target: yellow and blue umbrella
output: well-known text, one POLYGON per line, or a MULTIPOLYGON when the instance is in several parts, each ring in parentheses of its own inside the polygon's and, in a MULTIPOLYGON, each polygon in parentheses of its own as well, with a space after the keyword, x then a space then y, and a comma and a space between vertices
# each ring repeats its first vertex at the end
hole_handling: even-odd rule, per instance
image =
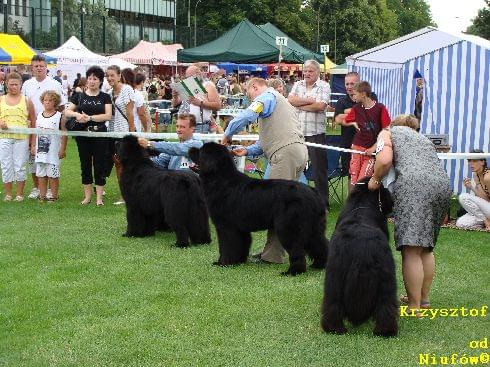
MULTIPOLYGON (((22 40, 20 36, 16 35, 6 34, 0 33, 0 64, 29 64, 33 56, 37 54, 42 56, 42 53, 38 51, 33 49, 26 43, 22 40)), ((56 63, 56 58, 50 57, 43 55, 48 63, 56 63)))

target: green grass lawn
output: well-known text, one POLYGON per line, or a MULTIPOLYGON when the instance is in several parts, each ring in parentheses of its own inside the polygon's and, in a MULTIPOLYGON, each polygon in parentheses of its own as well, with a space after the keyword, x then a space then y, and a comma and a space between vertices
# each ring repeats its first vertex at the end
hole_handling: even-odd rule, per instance
MULTIPOLYGON (((228 268, 215 267, 210 264, 218 258, 215 233, 212 245, 183 249, 173 248, 174 234, 159 234, 153 238, 131 239, 120 237, 125 230, 125 208, 111 205, 119 196, 114 177, 110 179, 107 187, 106 207, 79 206, 82 195, 78 162, 74 141, 69 141, 68 156, 62 164, 60 202, 52 204, 29 201, 21 203, 0 203, 0 366, 357 366, 418 366, 419 352, 441 357, 453 354, 478 355, 486 350, 470 349, 469 342, 490 336, 488 317, 452 317, 425 319, 401 318, 399 337, 388 340, 372 336, 372 324, 350 329, 346 336, 325 335, 320 329, 320 317, 324 272, 312 271, 297 277, 280 277, 286 265, 245 265, 228 268)), ((489 234, 443 229, 436 249, 437 271, 431 299, 433 307, 479 307, 490 305, 488 265, 490 238, 489 234)), ((340 205, 333 203, 328 223, 328 237, 331 236, 340 205)), ((265 239, 265 233, 255 233, 252 250, 259 251, 265 239)), ((399 289, 402 294, 399 252, 394 251, 399 289)))

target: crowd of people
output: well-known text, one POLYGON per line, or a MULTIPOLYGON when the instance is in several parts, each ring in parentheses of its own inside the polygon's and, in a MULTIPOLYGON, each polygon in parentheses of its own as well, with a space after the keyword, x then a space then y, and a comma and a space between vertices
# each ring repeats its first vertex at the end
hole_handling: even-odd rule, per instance
MULTIPOLYGON (((76 137, 83 190, 81 205, 90 205, 95 184, 96 206, 104 205, 104 186, 114 166, 118 181, 121 174, 121 166, 115 154, 115 139, 97 137, 97 132, 128 132, 151 131, 151 120, 147 106, 148 100, 154 98, 169 99, 178 112, 176 127, 179 142, 149 141, 140 137, 139 144, 160 154, 152 158, 156 166, 162 169, 189 170, 191 165, 188 156, 189 148, 202 146, 202 141, 194 138, 193 134, 216 131, 215 113, 222 107, 221 93, 245 94, 251 103, 227 124, 221 143, 230 146, 234 135, 258 120, 259 141, 252 145, 231 150, 237 156, 266 156, 272 178, 298 180, 309 160, 313 168, 315 185, 325 203, 325 210, 329 210, 329 200, 326 153, 323 149, 307 147, 306 142, 325 144, 326 134, 325 112, 330 102, 330 85, 320 78, 320 65, 314 60, 305 61, 303 78, 293 83, 276 78, 268 80, 257 77, 245 78, 242 83, 234 76, 222 76, 210 81, 198 65, 189 65, 183 77, 196 77, 202 81, 206 94, 183 98, 170 85, 181 77, 150 80, 142 73, 110 65, 105 72, 97 66, 90 67, 83 78, 79 74, 72 88, 65 89, 63 75, 57 75, 58 79, 48 77, 45 59, 37 55, 31 61, 32 77, 24 82, 21 74, 12 72, 5 76, 6 94, 0 98, 0 128, 35 127, 63 131, 67 119, 74 119, 94 133, 94 137, 76 137), (68 96, 66 109, 63 103, 64 95, 68 96)), ((382 182, 392 190, 395 204, 395 243, 402 254, 403 274, 407 295, 402 298, 411 308, 418 309, 429 305, 429 293, 435 266, 433 251, 451 193, 449 180, 438 159, 433 144, 418 132, 418 121, 414 116, 401 115, 392 120, 386 107, 379 102, 369 83, 360 80, 358 73, 350 72, 345 77, 346 96, 339 99, 335 107, 334 123, 341 125, 342 145, 363 153, 344 154, 341 165, 348 171, 351 188, 365 177, 370 177, 369 190, 377 190, 382 182)), ((55 135, 4 134, 0 134, 0 160, 5 193, 4 201, 23 201, 27 169, 33 176, 33 190, 28 197, 50 202, 57 201, 61 159, 66 155, 67 138, 55 135), (13 196, 13 182, 17 188, 13 196)), ((466 179, 465 184, 474 195, 462 194, 459 200, 468 213, 457 222, 462 226, 480 225, 490 229, 490 173, 484 160, 470 160, 474 180, 466 179)), ((263 251, 252 256, 252 261, 266 263, 283 263, 284 251, 275 233, 269 231, 263 251)), ((125 204, 121 198, 114 204, 125 204)))

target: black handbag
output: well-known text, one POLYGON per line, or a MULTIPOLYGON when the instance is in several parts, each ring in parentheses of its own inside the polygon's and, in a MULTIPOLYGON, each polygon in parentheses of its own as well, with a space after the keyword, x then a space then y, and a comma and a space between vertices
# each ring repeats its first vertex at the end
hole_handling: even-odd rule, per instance
MULTIPOLYGON (((81 123, 77 121, 75 117, 69 117, 65 122, 65 126, 66 130, 71 131, 85 131, 88 125, 85 123, 81 123)), ((79 95, 77 107, 77 111, 79 109, 81 98, 81 94, 84 92, 80 92, 79 95)))

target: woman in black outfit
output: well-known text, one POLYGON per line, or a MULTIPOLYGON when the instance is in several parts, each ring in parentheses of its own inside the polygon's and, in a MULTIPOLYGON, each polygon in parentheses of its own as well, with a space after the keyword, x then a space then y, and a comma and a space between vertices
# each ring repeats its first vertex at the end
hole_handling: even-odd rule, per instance
MULTIPOLYGON (((78 122, 87 124, 86 130, 91 131, 96 135, 99 132, 105 132, 107 129, 105 122, 111 119, 112 113, 112 104, 110 95, 100 90, 104 77, 104 72, 99 66, 92 66, 86 71, 87 87, 81 94, 72 96, 70 103, 66 110, 66 118, 75 117, 78 122)), ((92 189, 92 185, 95 179, 96 191, 96 202, 97 206, 104 205, 103 200, 103 194, 105 182, 107 147, 107 139, 101 138, 75 137, 77 144, 80 160, 82 181, 84 192, 84 198, 80 204, 85 205, 91 203, 92 189)))

